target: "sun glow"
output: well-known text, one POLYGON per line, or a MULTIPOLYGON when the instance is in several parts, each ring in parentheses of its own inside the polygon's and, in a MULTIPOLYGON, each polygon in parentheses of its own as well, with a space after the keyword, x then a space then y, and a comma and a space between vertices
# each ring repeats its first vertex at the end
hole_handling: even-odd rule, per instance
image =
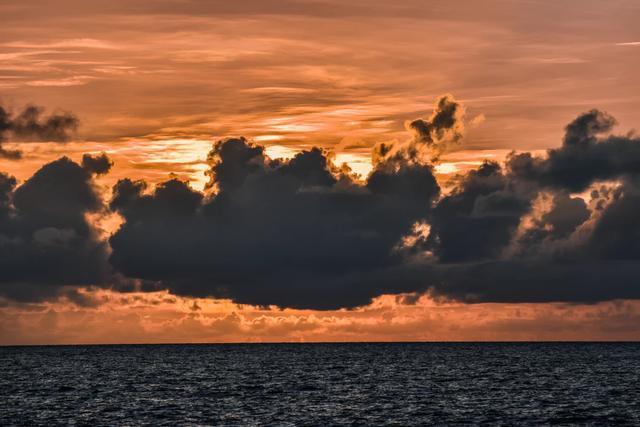
POLYGON ((351 153, 337 153, 335 157, 335 163, 339 165, 346 163, 351 169, 351 170, 359 175, 363 178, 366 178, 372 169, 371 158, 371 154, 351 153))
POLYGON ((453 163, 443 163, 436 165, 434 168, 437 174, 450 174, 458 172, 458 170, 457 166, 453 163))
POLYGON ((195 189, 202 190, 209 179, 205 173, 209 166, 206 162, 208 152, 211 150, 211 141, 186 139, 173 139, 157 141, 143 141, 105 151, 116 158, 122 156, 130 162, 132 167, 138 169, 147 169, 156 168, 164 170, 166 174, 173 174, 183 179, 187 179, 195 189))

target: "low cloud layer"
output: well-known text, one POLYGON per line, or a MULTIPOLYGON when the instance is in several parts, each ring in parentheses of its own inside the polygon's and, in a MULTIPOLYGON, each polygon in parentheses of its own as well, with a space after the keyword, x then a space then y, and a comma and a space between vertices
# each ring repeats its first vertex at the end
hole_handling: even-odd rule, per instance
POLYGON ((528 153, 511 153, 504 165, 490 161, 456 178, 452 191, 442 191, 433 173, 438 156, 464 135, 464 108, 449 95, 439 99, 431 116, 408 123, 414 137, 408 141, 375 146, 372 172, 362 181, 346 167, 332 163, 332 156, 318 148, 306 149, 289 160, 268 158, 263 147, 240 137, 217 141, 208 156, 210 182, 202 193, 176 177, 151 188, 143 180, 123 179, 117 182, 108 201, 103 201, 92 182, 94 175, 107 173, 112 163, 105 155, 84 157, 81 166, 64 157, 45 166, 21 185, 5 174, 0 181, 0 252, 2 259, 1 296, 16 300, 50 299, 79 286, 123 287, 124 282, 139 290, 169 290, 174 295, 225 298, 244 304, 327 310, 365 305, 378 295, 415 292, 467 302, 590 302, 640 297, 640 222, 636 216, 640 206, 640 140, 633 135, 612 135, 615 119, 595 109, 581 115, 568 125, 561 146, 538 158, 528 153), (106 240, 100 237, 87 217, 114 213, 121 215, 123 224, 106 240))

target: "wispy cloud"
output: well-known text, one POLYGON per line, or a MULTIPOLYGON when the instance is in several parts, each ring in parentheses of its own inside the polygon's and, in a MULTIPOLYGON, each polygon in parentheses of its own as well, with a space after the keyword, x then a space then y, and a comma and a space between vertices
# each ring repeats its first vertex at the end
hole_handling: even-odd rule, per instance
POLYGON ((86 84, 90 81, 96 78, 92 76, 73 76, 71 77, 60 78, 54 79, 36 80, 27 82, 26 85, 30 86, 39 87, 60 87, 77 86, 86 84))
POLYGON ((110 42, 106 41, 89 38, 76 38, 72 39, 68 39, 57 41, 43 42, 39 43, 23 41, 16 41, 4 43, 3 46, 7 47, 16 48, 41 49, 68 48, 80 48, 103 49, 117 49, 116 45, 110 42))

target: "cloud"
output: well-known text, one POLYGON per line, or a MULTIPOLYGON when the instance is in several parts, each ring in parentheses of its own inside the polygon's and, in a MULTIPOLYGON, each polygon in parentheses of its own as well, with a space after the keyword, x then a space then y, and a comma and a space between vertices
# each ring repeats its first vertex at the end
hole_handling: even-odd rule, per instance
POLYGON ((0 296, 20 301, 37 301, 56 297, 67 288, 79 286, 114 284, 107 261, 108 245, 99 236, 87 218, 87 214, 99 212, 104 207, 100 197, 92 182, 92 170, 88 170, 67 158, 63 157, 42 167, 30 178, 19 186, 15 179, 5 174, 0 174, 0 272, 0 296))
POLYGON ((267 158, 262 147, 239 138, 223 140, 215 144, 209 156, 212 193, 206 196, 190 188, 187 183, 174 179, 157 186, 152 192, 145 192, 146 184, 140 181, 122 180, 115 186, 111 207, 123 216, 125 223, 110 239, 112 264, 127 276, 153 282, 180 295, 230 298, 239 303, 325 309, 357 306, 386 291, 404 287, 404 283, 396 283, 390 272, 401 265, 402 260, 391 251, 402 236, 410 230, 414 222, 427 215, 439 191, 430 165, 409 165, 392 170, 380 167, 373 172, 365 184, 359 184, 351 176, 337 168, 322 150, 316 148, 299 153, 289 160, 267 158), (376 274, 376 283, 370 280, 376 274))
POLYGON ((580 197, 572 197, 566 193, 561 192, 554 194, 551 209, 543 213, 539 219, 534 219, 532 227, 526 230, 525 234, 521 239, 525 241, 530 238, 529 244, 536 240, 565 238, 569 236, 581 225, 590 218, 591 214, 586 202, 580 197))
POLYGON ((54 114, 44 117, 42 108, 34 105, 29 105, 17 114, 13 115, 0 105, 0 158, 16 160, 21 158, 21 151, 17 150, 9 150, 2 147, 2 143, 8 140, 23 141, 40 141, 63 142, 68 141, 72 133, 76 131, 79 123, 78 118, 73 114, 64 112, 54 114))
POLYGON ((496 162, 485 162, 479 168, 464 175, 452 193, 441 199, 435 208, 430 219, 431 231, 424 247, 435 255, 441 263, 473 261, 494 258, 500 255, 501 251, 509 244, 522 216, 529 210, 532 198, 531 192, 515 188, 496 162))
POLYGON ((547 157, 535 157, 528 153, 513 153, 506 164, 515 178, 528 181, 549 188, 578 192, 583 191, 594 182, 619 179, 627 175, 634 175, 638 173, 640 165, 640 139, 632 135, 600 137, 603 133, 610 132, 616 123, 615 119, 606 113, 596 110, 592 110, 581 115, 566 127, 566 133, 561 148, 548 150, 547 157))
POLYGON ((113 165, 113 163, 105 153, 101 153, 101 154, 93 156, 89 154, 84 154, 82 160, 82 168, 87 172, 91 174, 101 175, 108 173, 113 165))
POLYGON ((373 158, 374 164, 398 158, 411 159, 423 162, 429 161, 436 162, 441 155, 450 149, 452 145, 459 143, 463 139, 465 126, 464 122, 465 108, 450 95, 444 95, 437 99, 432 113, 428 119, 417 119, 407 123, 406 127, 413 135, 412 139, 403 143, 379 143, 374 147, 373 158))
POLYGON ((638 221, 638 214, 640 207, 640 188, 636 176, 632 181, 626 182, 613 196, 611 203, 604 209, 591 234, 587 243, 588 250, 591 256, 610 260, 621 260, 635 263, 640 257, 640 243, 638 237, 640 233, 640 221, 638 221))
POLYGON ((79 76, 74 76, 62 78, 52 79, 47 79, 35 80, 27 82, 26 85, 36 87, 64 87, 84 85, 93 80, 97 77, 86 75, 81 75, 79 76))
POLYGON ((459 142, 463 138, 464 126, 462 120, 464 113, 464 109, 461 104, 456 101, 452 95, 446 95, 439 98, 435 105, 434 111, 428 119, 417 119, 408 123, 407 128, 413 132, 416 142, 424 144, 428 146, 434 151, 436 155, 440 154, 446 150, 447 144, 459 142))
MULTIPOLYGON (((19 150, 6 149, 0 145, 0 158, 2 158, 10 160, 17 160, 22 158, 22 152, 19 150)), ((1 145, 1 140, 0 143, 1 145)))
POLYGON ((371 173, 362 184, 336 168, 319 148, 303 152, 290 160, 268 159, 263 148, 238 138, 218 142, 210 154, 210 194, 199 194, 180 181, 172 180, 145 194, 145 184, 123 181, 116 187, 112 207, 122 214, 126 222, 111 240, 113 266, 128 276, 152 282, 179 295, 225 297, 241 303, 287 307, 326 309, 363 305, 379 294, 416 291, 469 302, 588 302, 640 296, 640 271, 633 262, 640 254, 634 237, 640 197, 633 177, 640 169, 630 156, 620 157, 620 153, 635 153, 637 141, 632 136, 599 136, 612 130, 614 118, 593 109, 568 124, 562 146, 537 159, 527 153, 511 155, 505 167, 490 161, 456 178, 454 189, 443 197, 433 175, 433 163, 419 154, 419 144, 428 145, 440 135, 455 133, 456 120, 437 119, 442 113, 452 118, 451 107, 436 109, 429 122, 436 137, 378 148, 378 157, 371 173), (590 209, 584 199, 570 192, 585 189, 602 178, 623 180, 617 192, 602 192, 599 208, 590 209), (535 203, 542 196, 551 201, 544 211, 536 212, 535 203), (531 163, 524 169, 517 163, 524 158, 531 163))
POLYGON ((43 43, 34 43, 19 41, 4 43, 3 46, 14 48, 47 49, 64 48, 82 48, 105 49, 113 49, 117 47, 111 43, 106 41, 88 38, 78 38, 76 39, 66 39, 43 43))
POLYGON ((640 269, 636 266, 640 252, 636 237, 640 231, 640 224, 635 213, 639 207, 640 141, 633 136, 600 135, 611 132, 616 122, 610 115, 596 110, 591 110, 579 116, 567 126, 562 146, 548 151, 547 157, 534 157, 530 153, 512 154, 507 160, 505 169, 501 171, 498 165, 487 163, 463 176, 451 195, 443 198, 434 209, 431 221, 431 234, 424 244, 436 257, 425 274, 432 275, 432 291, 440 295, 468 302, 544 302, 559 301, 591 303, 604 300, 640 297, 640 269), (534 201, 541 197, 551 198, 551 206, 543 212, 535 212, 534 201), (591 188, 593 208, 589 208, 583 196, 571 196, 575 192, 582 192, 591 188))
POLYGON ((421 122, 420 138, 375 147, 373 171, 363 180, 333 163, 332 156, 318 147, 305 150, 288 159, 269 158, 264 147, 239 137, 216 141, 207 157, 209 182, 203 191, 194 190, 188 183, 174 177, 152 188, 143 180, 119 179, 106 206, 92 184, 93 175, 107 173, 112 164, 106 155, 84 155, 81 166, 64 157, 45 166, 21 185, 5 174, 0 180, 0 240, 1 294, 7 299, 30 300, 64 297, 74 301, 74 286, 95 286, 146 291, 167 290, 178 296, 225 298, 241 304, 327 310, 359 307, 384 294, 428 293, 433 297, 469 302, 557 302, 588 303, 625 298, 640 298, 639 244, 640 174, 639 140, 633 135, 612 135, 616 119, 595 109, 582 114, 568 125, 561 146, 537 158, 528 153, 512 153, 504 165, 490 161, 452 179, 452 190, 443 195, 434 175, 435 156, 424 156, 423 148, 458 138, 462 118, 452 97, 442 97, 430 118, 421 122), (89 213, 116 212, 123 221, 106 242, 87 219, 89 213))

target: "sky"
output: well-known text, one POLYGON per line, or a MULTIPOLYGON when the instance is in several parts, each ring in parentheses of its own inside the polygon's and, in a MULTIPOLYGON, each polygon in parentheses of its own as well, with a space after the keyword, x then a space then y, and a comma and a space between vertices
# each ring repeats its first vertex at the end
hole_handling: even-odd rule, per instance
POLYGON ((0 297, 0 344, 191 342, 557 340, 636 340, 640 338, 640 220, 640 141, 634 130, 640 123, 640 62, 639 3, 633 0, 548 2, 535 0, 439 1, 248 0, 239 2, 182 0, 29 1, 0 1, 0 297))

